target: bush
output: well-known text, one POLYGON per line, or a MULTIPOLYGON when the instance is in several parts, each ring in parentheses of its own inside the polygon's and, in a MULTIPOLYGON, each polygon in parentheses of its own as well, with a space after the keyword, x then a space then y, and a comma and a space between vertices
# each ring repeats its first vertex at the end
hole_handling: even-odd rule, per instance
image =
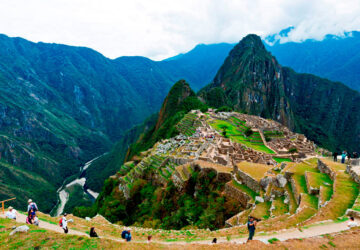
POLYGON ((247 128, 244 133, 247 137, 251 136, 253 133, 254 132, 250 129, 252 128, 247 128))
POLYGON ((272 238, 267 241, 271 244, 272 244, 280 240, 276 238, 272 238))
POLYGON ((298 152, 297 148, 293 147, 294 148, 291 148, 287 151, 292 154, 298 152))
POLYGON ((223 106, 219 108, 215 111, 215 113, 222 112, 230 112, 234 110, 230 107, 228 106, 223 106))

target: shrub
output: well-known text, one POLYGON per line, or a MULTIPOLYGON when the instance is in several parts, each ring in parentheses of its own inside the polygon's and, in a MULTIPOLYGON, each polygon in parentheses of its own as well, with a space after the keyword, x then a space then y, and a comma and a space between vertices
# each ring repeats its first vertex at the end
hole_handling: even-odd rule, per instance
POLYGON ((252 128, 247 128, 244 133, 247 137, 251 136, 253 133, 254 132, 250 129, 252 128))
POLYGON ((271 244, 272 244, 280 240, 276 238, 272 238, 267 241, 271 244))
POLYGON ((291 148, 287 151, 292 154, 298 152, 297 148, 293 147, 294 148, 291 148))
POLYGON ((215 111, 216 113, 221 112, 230 112, 234 110, 230 107, 228 106, 223 106, 219 108, 215 111))

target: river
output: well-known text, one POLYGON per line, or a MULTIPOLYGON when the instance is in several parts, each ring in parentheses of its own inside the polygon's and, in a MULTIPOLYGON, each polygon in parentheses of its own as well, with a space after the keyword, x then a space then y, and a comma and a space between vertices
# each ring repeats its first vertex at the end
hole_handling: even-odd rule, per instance
POLYGON ((67 192, 67 188, 71 187, 73 185, 81 185, 84 191, 92 200, 96 200, 97 196, 100 194, 89 189, 85 189, 86 178, 84 177, 85 175, 86 170, 90 167, 91 163, 97 159, 102 156, 103 155, 101 155, 85 163, 84 166, 80 167, 79 175, 80 177, 69 183, 65 185, 64 184, 57 190, 59 203, 55 206, 54 210, 56 207, 56 213, 55 211, 54 216, 58 216, 62 214, 64 210, 65 206, 69 199, 69 193, 67 192))

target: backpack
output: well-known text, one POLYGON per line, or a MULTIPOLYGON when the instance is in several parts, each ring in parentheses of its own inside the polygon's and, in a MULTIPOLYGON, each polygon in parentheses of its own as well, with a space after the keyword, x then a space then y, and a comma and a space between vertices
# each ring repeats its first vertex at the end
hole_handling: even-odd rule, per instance
POLYGON ((62 227, 62 217, 59 222, 59 226, 62 227))
POLYGON ((126 239, 126 237, 128 233, 128 232, 124 230, 125 231, 122 231, 121 237, 122 239, 126 239))
POLYGON ((35 213, 37 211, 37 207, 36 207, 35 203, 31 203, 31 207, 35 213))

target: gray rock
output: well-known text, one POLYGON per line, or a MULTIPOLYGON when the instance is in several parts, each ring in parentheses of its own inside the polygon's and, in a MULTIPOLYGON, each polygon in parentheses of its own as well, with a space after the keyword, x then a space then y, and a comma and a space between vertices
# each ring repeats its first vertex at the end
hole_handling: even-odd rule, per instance
POLYGON ((272 182, 272 178, 270 177, 266 177, 262 179, 261 178, 260 183, 261 187, 265 190, 266 190, 266 188, 269 184, 270 183, 272 182))
POLYGON ((276 183, 275 181, 276 186, 281 187, 281 188, 285 187, 286 183, 287 183, 287 179, 281 174, 280 174, 276 176, 276 183))
POLYGON ((285 163, 287 162, 282 162, 280 166, 280 168, 281 170, 285 168, 287 164, 285 163))
POLYGON ((10 237, 11 236, 18 232, 28 232, 29 228, 28 226, 24 225, 22 226, 17 227, 10 233, 10 237))

